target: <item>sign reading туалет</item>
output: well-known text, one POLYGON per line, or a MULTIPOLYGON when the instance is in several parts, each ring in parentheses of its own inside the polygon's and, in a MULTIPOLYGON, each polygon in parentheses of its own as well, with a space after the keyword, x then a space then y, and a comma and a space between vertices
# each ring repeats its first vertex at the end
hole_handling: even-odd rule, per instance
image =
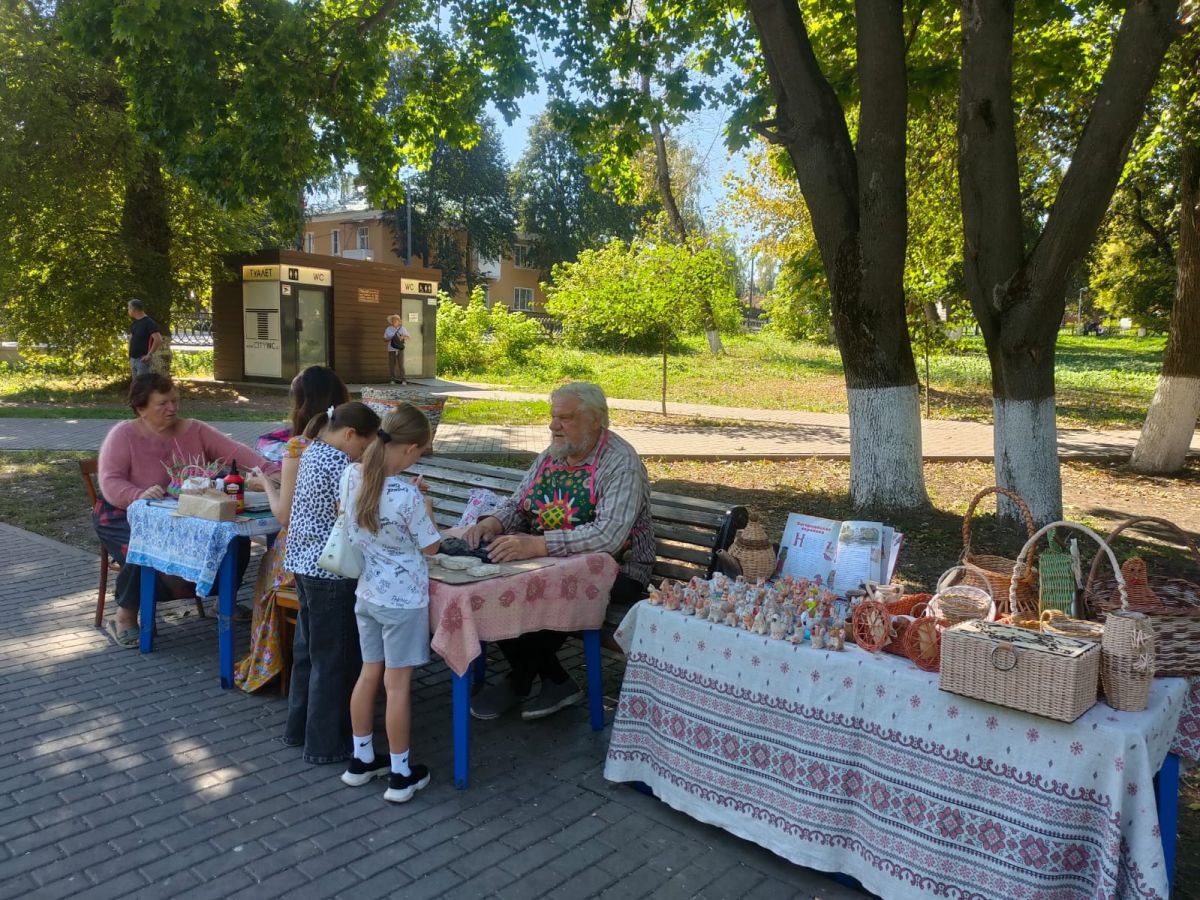
POLYGON ((242 281, 279 281, 310 285, 327 286, 331 285, 331 270, 302 266, 272 265, 248 265, 242 267, 242 281))

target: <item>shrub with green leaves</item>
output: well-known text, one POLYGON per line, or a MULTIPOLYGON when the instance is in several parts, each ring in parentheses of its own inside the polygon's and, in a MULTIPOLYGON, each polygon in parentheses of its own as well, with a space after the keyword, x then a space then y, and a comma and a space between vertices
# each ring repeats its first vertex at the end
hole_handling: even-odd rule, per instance
POLYGON ((439 294, 437 334, 438 372, 461 374, 479 373, 498 365, 519 365, 525 362, 534 348, 543 340, 544 334, 540 324, 520 313, 511 311, 501 304, 496 304, 489 309, 481 287, 475 287, 466 307, 461 306, 444 293, 439 294))

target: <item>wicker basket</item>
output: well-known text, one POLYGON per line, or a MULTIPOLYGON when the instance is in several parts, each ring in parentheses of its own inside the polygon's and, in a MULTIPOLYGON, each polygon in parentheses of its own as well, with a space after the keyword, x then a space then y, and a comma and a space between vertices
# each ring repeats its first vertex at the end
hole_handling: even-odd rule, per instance
MULTIPOLYGON (((1010 586, 1010 605, 1014 603, 1014 597, 1018 590, 1017 586, 1026 573, 1028 561, 1035 551, 1037 543, 1040 538, 1058 529, 1071 529, 1079 531, 1091 538, 1098 544, 1101 552, 1097 554, 1097 559, 1102 555, 1107 555, 1115 568, 1116 558, 1109 544, 1087 526, 1066 521, 1057 521, 1044 526, 1032 535, 1019 553, 1014 569, 1013 580, 1010 586)), ((1124 593, 1124 581, 1118 581, 1120 592, 1124 593)), ((1045 621, 1042 628, 1045 630, 1045 621)))
POLYGON ((1039 559, 1039 608, 1042 614, 1048 611, 1058 611, 1066 615, 1072 615, 1075 610, 1076 596, 1079 588, 1075 573, 1075 566, 1070 553, 1057 546, 1054 530, 1050 531, 1047 549, 1041 552, 1039 559))
POLYGON ((972 520, 977 504, 989 494, 1001 495, 1011 500, 1020 512, 1029 537, 1034 533, 1036 526, 1028 506, 1016 492, 996 486, 980 490, 971 501, 964 516, 962 529, 964 546, 961 558, 963 563, 973 565, 986 574, 990 584, 992 594, 998 605, 998 613, 1026 613, 1035 617, 1039 614, 1036 570, 1031 566, 1028 574, 1021 579, 1016 593, 1017 605, 1009 609, 1010 585, 1015 561, 996 555, 974 553, 971 546, 972 538, 972 520))
POLYGON ((1102 646, 1101 680, 1106 702, 1115 709, 1135 712, 1146 709, 1155 666, 1154 635, 1149 617, 1143 613, 1115 610, 1107 615, 1102 646))
POLYGON ((1024 621, 1013 623, 1019 624, 1023 627, 1030 627, 1053 635, 1097 642, 1101 642, 1104 632, 1103 625, 1091 621, 1072 618, 1056 609, 1047 609, 1042 614, 1041 619, 1034 622, 1032 626, 1027 625, 1024 621))
MULTIPOLYGON (((1148 614, 1155 638, 1155 677, 1184 677, 1200 674, 1200 587, 1183 579, 1151 574, 1144 575, 1135 568, 1131 573, 1134 582, 1128 586, 1130 610, 1148 614)), ((1100 619, 1120 606, 1119 596, 1114 596, 1116 567, 1113 576, 1099 578, 1099 557, 1091 565, 1083 597, 1090 617, 1100 619)), ((1154 523, 1164 527, 1188 549, 1192 557, 1200 563, 1200 551, 1193 540, 1175 524, 1163 518, 1144 516, 1129 519, 1119 524, 1108 537, 1110 544, 1124 531, 1143 524, 1154 523)))
POLYGON ((738 531, 729 550, 730 554, 739 564, 745 577, 751 581, 769 579, 774 572, 776 563, 775 553, 763 527, 760 523, 756 511, 750 511, 748 515, 748 524, 742 529, 738 531))
POLYGON ((940 689, 1065 722, 1074 721, 1096 703, 1101 656, 1100 647, 1095 643, 1041 634, 1006 624, 976 620, 947 629, 942 635, 940 689))
POLYGON ((977 619, 995 620, 997 612, 995 598, 992 592, 992 579, 988 573, 969 563, 950 568, 940 577, 935 594, 926 608, 925 615, 940 621, 946 626, 977 619))

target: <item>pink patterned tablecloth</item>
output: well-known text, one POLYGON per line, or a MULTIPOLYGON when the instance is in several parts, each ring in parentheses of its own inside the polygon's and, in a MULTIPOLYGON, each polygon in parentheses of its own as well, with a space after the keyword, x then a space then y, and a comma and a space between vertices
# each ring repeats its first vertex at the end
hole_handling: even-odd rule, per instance
POLYGON ((502 640, 537 630, 573 631, 599 628, 603 623, 612 585, 618 572, 617 562, 608 554, 587 554, 581 556, 551 559, 551 566, 523 573, 462 585, 430 581, 430 622, 433 633, 431 646, 457 675, 465 674, 480 651, 480 641, 502 640))
POLYGON ((634 607, 615 634, 628 656, 605 769, 608 780, 645 782, 669 806, 756 842, 803 866, 855 876, 869 890, 887 898, 1024 898, 1042 900, 1167 896, 1167 882, 1152 779, 1170 749, 1192 759, 1200 749, 1200 688, 1181 679, 1155 679, 1147 710, 1123 714, 1100 702, 1071 725, 939 691, 937 677, 898 657, 849 648, 844 652, 819 651, 684 616, 643 602, 634 607))

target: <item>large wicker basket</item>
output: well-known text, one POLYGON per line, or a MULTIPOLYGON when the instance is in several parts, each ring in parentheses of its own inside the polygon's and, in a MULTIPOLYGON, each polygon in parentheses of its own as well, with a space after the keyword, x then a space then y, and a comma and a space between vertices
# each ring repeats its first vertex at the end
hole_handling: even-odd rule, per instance
POLYGON ((1100 646, 1095 643, 1051 636, 1006 624, 976 620, 950 627, 942 634, 940 689, 1065 722, 1072 722, 1096 703, 1101 656, 1100 646))
POLYGON ((990 583, 992 593, 997 602, 999 614, 1026 614, 1035 619, 1039 613, 1037 585, 1038 577, 1036 569, 1031 566, 1029 571, 1020 581, 1016 595, 1016 605, 1010 609, 1005 608, 1009 602, 1011 579, 1015 561, 1002 556, 975 553, 972 548, 972 520, 978 503, 990 494, 996 494, 1007 498, 1016 506, 1024 522, 1029 537, 1037 530, 1027 503, 1015 492, 997 485, 980 490, 971 501, 964 516, 962 530, 964 547, 961 558, 964 563, 973 565, 985 573, 990 583))
MULTIPOLYGON (((1200 674, 1200 586, 1179 578, 1150 574, 1144 580, 1138 579, 1129 587, 1129 610, 1149 615, 1155 639, 1155 676, 1160 677, 1184 677, 1200 674)), ((1098 556, 1093 562, 1086 583, 1084 595, 1088 615, 1103 620, 1107 614, 1120 607, 1120 599, 1115 590, 1119 572, 1114 562, 1112 575, 1101 576, 1098 556)), ((1119 524, 1108 537, 1110 545, 1124 532, 1138 526, 1153 523, 1163 527, 1187 548, 1193 558, 1200 564, 1200 551, 1190 536, 1169 520, 1151 516, 1130 518, 1119 524)))
POLYGON ((746 578, 752 581, 769 579, 774 572, 776 561, 776 555, 756 512, 752 510, 748 512, 748 524, 737 532, 729 550, 730 556, 738 562, 746 578))

